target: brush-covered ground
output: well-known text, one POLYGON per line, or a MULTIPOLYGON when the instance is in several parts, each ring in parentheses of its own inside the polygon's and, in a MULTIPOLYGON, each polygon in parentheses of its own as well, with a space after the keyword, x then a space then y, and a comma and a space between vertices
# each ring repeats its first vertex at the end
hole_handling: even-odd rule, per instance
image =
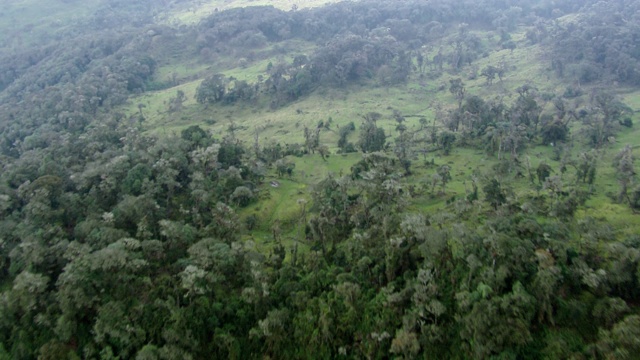
MULTIPOLYGON (((390 149, 397 134, 393 111, 399 111, 405 116, 407 129, 419 136, 431 129, 442 130, 443 124, 436 116, 436 109, 443 111, 456 107, 456 98, 448 91, 450 79, 462 78, 469 96, 477 95, 485 99, 501 99, 508 104, 513 103, 518 95, 516 89, 524 85, 534 86, 538 92, 560 95, 572 84, 553 75, 545 48, 527 42, 524 28, 512 34, 516 49, 500 49, 498 45, 499 34, 491 31, 471 31, 475 35, 484 40, 488 49, 486 56, 456 72, 446 71, 434 78, 429 76, 432 72, 414 73, 404 85, 384 86, 374 77, 367 81, 339 88, 319 88, 311 94, 284 106, 272 110, 264 97, 253 103, 229 105, 196 103, 196 91, 205 76, 217 73, 252 83, 269 76, 269 64, 290 63, 298 55, 312 55, 315 49, 313 44, 295 40, 279 44, 278 55, 272 56, 272 48, 259 49, 266 57, 238 66, 234 58, 222 56, 211 62, 189 59, 165 58, 152 81, 168 85, 164 90, 147 92, 131 99, 123 110, 130 116, 143 113, 142 126, 145 132, 156 135, 177 134, 195 124, 220 138, 226 136, 232 127, 234 135, 247 147, 255 142, 256 133, 261 146, 272 143, 289 144, 304 143, 303 127, 314 128, 319 121, 330 122, 320 133, 320 144, 328 147, 332 154, 325 160, 318 153, 288 158, 296 164, 293 176, 282 178, 271 168, 260 190, 268 195, 239 212, 244 217, 257 216, 259 225, 248 237, 260 244, 272 243, 272 226, 283 227, 288 246, 300 239, 299 216, 302 198, 308 203, 313 187, 330 174, 338 176, 350 173, 350 167, 362 158, 358 153, 338 154, 338 129, 353 121, 359 129, 365 114, 376 111, 384 116, 377 123, 385 130, 390 149), (502 80, 488 84, 487 79, 480 75, 480 69, 505 63, 508 70, 502 80), (169 111, 169 104, 179 91, 184 92, 185 100, 180 111, 169 111), (281 186, 275 188, 269 183, 276 179, 281 186), (427 119, 427 125, 419 123, 421 118, 427 119)), ((436 213, 449 205, 452 199, 464 197, 471 192, 472 175, 490 177, 498 160, 497 156, 469 146, 456 146, 448 156, 439 151, 423 154, 417 144, 412 150, 412 174, 402 180, 422 190, 411 201, 411 211, 436 213), (432 177, 438 165, 450 165, 452 177, 444 192, 431 193, 432 177)), ((640 232, 640 223, 627 205, 613 203, 609 194, 616 194, 619 187, 613 164, 615 155, 626 145, 631 145, 636 156, 640 145, 640 129, 634 127, 623 129, 611 144, 602 149, 593 196, 578 213, 578 218, 593 217, 604 220, 624 234, 640 232)), ((558 174, 561 159, 552 160, 554 147, 538 142, 527 145, 520 155, 535 170, 541 162, 548 163, 558 174)), ((580 132, 580 125, 574 122, 570 127, 570 153, 574 155, 591 148, 580 132)), ((614 90, 626 104, 636 111, 640 110, 640 91, 634 88, 619 87, 614 90)), ((515 177, 511 183, 515 196, 525 196, 533 191, 529 179, 515 177)), ((590 93, 602 85, 581 87, 584 94, 577 101, 587 102, 590 93)), ((553 103, 544 103, 543 114, 553 112, 553 103)), ((350 141, 358 142, 357 130, 348 136, 350 141)), ((426 56, 434 56, 434 48, 426 50, 426 56)), ((442 44, 453 40, 444 37, 442 44)))
POLYGON ((325 4, 321 1, 206 1, 106 0, 38 2, 26 0, 5 2, 0 21, 0 81, 0 359, 18 359, 399 358, 450 359, 634 359, 640 351, 640 220, 640 193, 634 161, 640 148, 640 85, 637 2, 570 1, 368 0, 325 4))

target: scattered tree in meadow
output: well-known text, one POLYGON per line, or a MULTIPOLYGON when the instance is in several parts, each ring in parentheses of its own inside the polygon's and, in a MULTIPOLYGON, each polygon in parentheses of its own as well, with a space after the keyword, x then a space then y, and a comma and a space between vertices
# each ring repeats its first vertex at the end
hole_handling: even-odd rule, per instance
POLYGON ((441 185, 441 191, 443 194, 446 193, 446 185, 451 179, 451 168, 447 165, 443 165, 438 168, 437 173, 438 174, 441 185))
POLYGON ((381 114, 377 113, 369 113, 364 116, 364 120, 360 128, 360 133, 358 145, 363 152, 373 152, 382 150, 386 142, 386 137, 384 129, 378 127, 376 123, 381 117, 381 114))
POLYGON ((496 178, 489 180, 489 182, 482 188, 485 193, 485 200, 495 209, 506 202, 506 195, 505 191, 502 186, 502 185, 496 178))
POLYGON ((458 108, 462 108, 462 103, 465 98, 466 93, 466 89, 464 85, 464 84, 460 78, 455 78, 457 79, 451 79, 449 82, 449 91, 454 97, 457 100, 458 104, 458 108))
POLYGON ((633 186, 635 176, 634 159, 631 146, 627 145, 616 155, 614 164, 619 184, 620 184, 620 190, 617 198, 619 202, 628 202, 630 206, 632 203, 628 193, 629 187, 633 186))

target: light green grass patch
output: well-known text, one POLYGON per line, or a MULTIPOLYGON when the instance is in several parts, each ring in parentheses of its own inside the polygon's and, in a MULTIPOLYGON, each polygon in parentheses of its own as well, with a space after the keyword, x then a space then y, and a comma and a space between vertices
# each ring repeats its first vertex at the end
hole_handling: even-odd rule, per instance
POLYGON ((276 245, 273 238, 273 227, 280 228, 282 244, 288 249, 292 249, 297 242, 299 253, 309 252, 309 244, 304 241, 304 234, 303 207, 308 213, 312 205, 312 192, 315 185, 331 174, 338 176, 342 174, 348 174, 352 165, 361 159, 361 154, 354 153, 346 155, 332 155, 325 161, 318 155, 308 155, 300 158, 288 157, 288 161, 292 161, 297 164, 292 177, 277 177, 273 169, 260 187, 262 200, 238 211, 239 215, 243 219, 253 215, 258 219, 257 228, 246 238, 255 242, 266 253, 276 245), (276 182, 279 186, 273 187, 271 182, 276 182))
POLYGON ((210 65, 197 63, 188 64, 182 63, 177 63, 179 64, 165 65, 160 67, 155 71, 154 80, 166 83, 171 83, 174 81, 182 82, 183 80, 192 78, 204 73, 210 68, 210 65))

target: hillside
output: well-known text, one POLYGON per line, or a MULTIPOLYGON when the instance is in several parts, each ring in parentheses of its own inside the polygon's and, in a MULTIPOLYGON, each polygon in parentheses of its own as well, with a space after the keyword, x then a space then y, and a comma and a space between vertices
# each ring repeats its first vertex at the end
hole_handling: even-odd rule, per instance
POLYGON ((637 113, 640 109, 639 5, 635 2, 417 1, 299 2, 285 1, 96 1, 8 2, 0 16, 0 31, 9 35, 0 44, 0 359, 178 359, 233 358, 634 359, 639 348, 640 190, 634 163, 640 145, 637 113))

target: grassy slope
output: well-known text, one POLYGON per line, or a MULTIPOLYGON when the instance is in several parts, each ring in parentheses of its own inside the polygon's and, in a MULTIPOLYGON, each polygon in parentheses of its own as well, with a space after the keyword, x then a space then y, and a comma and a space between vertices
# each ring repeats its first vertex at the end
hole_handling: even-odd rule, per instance
MULTIPOLYGON (((475 62, 477 69, 505 62, 510 68, 503 82, 496 81, 490 87, 482 76, 469 80, 470 67, 457 74, 446 74, 436 79, 420 79, 415 75, 407 85, 388 88, 377 86, 352 85, 344 89, 319 89, 311 95, 285 107, 270 111, 266 103, 229 106, 218 105, 205 107, 194 102, 195 91, 201 79, 193 80, 170 89, 146 94, 132 101, 128 113, 135 113, 139 102, 146 103, 145 115, 147 119, 144 125, 149 133, 177 132, 188 126, 196 124, 208 129, 218 136, 223 135, 232 122, 238 129, 236 135, 248 144, 252 143, 255 130, 260 131, 260 142, 303 143, 303 126, 313 127, 321 120, 332 119, 331 129, 321 131, 321 142, 335 152, 338 137, 337 128, 353 120, 358 128, 363 115, 373 110, 384 115, 379 125, 385 128, 390 142, 396 135, 392 113, 395 108, 407 116, 407 125, 410 131, 417 131, 419 117, 424 116, 431 123, 434 118, 434 107, 439 104, 446 109, 456 102, 447 90, 449 78, 463 77, 469 95, 479 95, 486 98, 503 97, 507 104, 515 102, 515 89, 525 84, 534 85, 542 92, 562 93, 567 85, 547 71, 546 55, 540 46, 527 44, 522 31, 512 37, 519 47, 514 50, 497 50, 497 38, 495 34, 478 33, 491 50, 490 55, 475 62), (167 114, 168 101, 179 89, 184 91, 188 100, 183 111, 178 114, 167 114)), ((243 217, 253 214, 259 218, 259 230, 248 236, 264 245, 271 240, 271 226, 278 224, 286 233, 284 237, 290 241, 298 236, 297 220, 300 210, 300 199, 309 200, 312 187, 329 173, 347 173, 351 165, 360 159, 359 155, 354 154, 344 157, 334 154, 326 163, 317 155, 296 159, 296 175, 291 179, 279 179, 281 186, 275 190, 266 181, 262 191, 270 192, 270 197, 241 211, 243 217)), ((621 131, 615 144, 603 151, 595 187, 597 193, 577 215, 582 218, 591 216, 606 219, 622 233, 640 232, 640 225, 627 206, 612 203, 606 194, 617 192, 617 184, 611 164, 616 153, 627 143, 640 147, 640 129, 636 128, 621 131)), ((447 187, 446 194, 435 198, 425 194, 414 199, 411 208, 416 211, 436 211, 445 207, 445 200, 465 195, 471 188, 471 173, 489 174, 497 159, 475 149, 456 148, 451 155, 445 157, 437 153, 428 154, 427 161, 433 159, 436 165, 449 164, 452 168, 452 181, 447 187)), ((178 72, 183 68, 183 77, 221 72, 228 76, 254 81, 260 74, 267 78, 266 67, 267 62, 288 61, 297 53, 311 53, 313 49, 307 44, 299 43, 288 48, 303 49, 289 54, 287 58, 267 57, 257 61, 244 68, 230 66, 222 60, 209 66, 182 65, 178 62, 171 65, 178 72)), ((405 180, 418 189, 429 189, 435 168, 427 165, 421 155, 415 154, 413 161, 414 175, 405 180)), ((550 159, 553 149, 547 146, 531 145, 521 157, 530 161, 532 169, 545 160, 559 174, 559 163, 550 159)), ((623 90, 625 102, 635 109, 640 109, 640 91, 623 90)), ((517 195, 532 191, 528 179, 515 179, 512 185, 517 195)), ((576 139, 572 152, 576 154, 588 148, 576 139)), ((166 78, 169 70, 162 67, 157 76, 166 78)), ((575 128, 573 138, 580 139, 575 128)), ((357 135, 353 134, 351 140, 356 141, 357 135)), ((268 180, 276 178, 272 172, 268 180)), ((563 180, 571 181, 570 175, 563 180)))
MULTIPOLYGON (((170 50, 160 46, 157 53, 159 65, 155 81, 160 84, 174 84, 169 89, 147 93, 131 100, 125 111, 131 114, 138 112, 138 104, 144 104, 145 128, 151 135, 177 132, 191 125, 198 124, 221 136, 233 122, 238 128, 236 136, 248 143, 252 142, 255 131, 259 131, 261 142, 302 143, 304 126, 314 127, 320 120, 332 119, 331 129, 322 131, 320 142, 336 152, 337 128, 353 120, 358 127, 364 113, 375 111, 385 115, 378 125, 384 127, 391 142, 396 133, 391 114, 395 108, 407 116, 407 125, 410 131, 418 130, 418 117, 423 116, 431 122, 434 118, 434 108, 438 104, 445 108, 453 105, 454 99, 446 90, 449 78, 460 77, 464 79, 468 93, 488 97, 503 97, 508 104, 514 101, 514 89, 526 83, 534 85, 541 91, 561 94, 566 85, 547 72, 548 61, 542 47, 525 43, 524 31, 512 36, 518 46, 514 51, 497 49, 498 35, 476 32, 490 51, 488 56, 475 62, 476 69, 505 62, 510 69, 504 81, 487 86, 483 77, 469 80, 470 66, 457 74, 446 74, 436 79, 420 79, 416 76, 406 85, 388 88, 373 86, 352 85, 344 89, 320 89, 313 94, 283 108, 270 110, 267 103, 204 107, 194 101, 196 88, 206 75, 219 72, 252 82, 262 75, 266 78, 266 67, 269 62, 289 61, 297 54, 312 54, 313 45, 297 41, 277 45, 287 50, 287 55, 272 55, 279 52, 271 48, 259 49, 256 61, 243 68, 237 67, 233 58, 220 58, 208 63, 183 57, 180 49, 170 50), (178 90, 187 94, 184 109, 178 113, 168 113, 168 103, 178 90)), ((0 17, 0 31, 7 35, 0 44, 0 48, 27 46, 63 31, 71 23, 91 15, 105 0, 63 1, 10 0, 4 4, 0 17)), ((344 157, 334 155, 326 163, 316 155, 296 160, 296 175, 291 179, 281 179, 281 187, 276 189, 265 186, 271 197, 242 211, 242 215, 259 214, 261 232, 270 237, 270 229, 277 219, 285 223, 291 223, 299 210, 298 199, 309 199, 311 187, 329 173, 346 173, 359 156, 355 154, 344 157)), ((621 132, 615 144, 603 152, 596 184, 597 193, 578 214, 582 217, 593 216, 606 219, 626 234, 640 231, 634 216, 624 205, 612 204, 606 193, 616 193, 618 187, 611 164, 613 157, 625 144, 633 144, 636 156, 640 145, 639 129, 635 128, 621 132)), ((415 198, 411 208, 422 211, 435 211, 442 208, 446 199, 463 195, 469 189, 472 172, 488 173, 497 160, 477 150, 456 148, 450 156, 443 157, 436 153, 429 154, 427 160, 433 159, 437 165, 448 163, 452 168, 452 180, 445 196, 435 198, 424 196, 415 198)), ((210 0, 180 4, 157 16, 159 21, 174 24, 195 23, 214 11, 243 6, 270 5, 289 11, 294 4, 300 7, 320 6, 331 1, 309 0, 298 4, 290 0, 265 1, 259 0, 210 0)), ((413 163, 414 175, 406 181, 419 189, 430 188, 434 168, 426 165, 421 156, 415 155, 413 163)), ((552 148, 534 145, 523 155, 529 158, 534 168, 541 161, 548 161, 557 171, 559 164, 549 160, 552 148)), ((620 88, 626 103, 636 110, 640 110, 640 92, 620 88)), ((529 187, 527 179, 514 181, 515 192, 526 192, 529 187)), ((583 144, 577 143, 574 152, 585 149, 583 144)), ((440 45, 446 47, 449 39, 445 38, 440 45)), ((350 139, 355 142, 357 135, 353 134, 350 139)), ((289 227, 292 235, 296 229, 289 227)))

